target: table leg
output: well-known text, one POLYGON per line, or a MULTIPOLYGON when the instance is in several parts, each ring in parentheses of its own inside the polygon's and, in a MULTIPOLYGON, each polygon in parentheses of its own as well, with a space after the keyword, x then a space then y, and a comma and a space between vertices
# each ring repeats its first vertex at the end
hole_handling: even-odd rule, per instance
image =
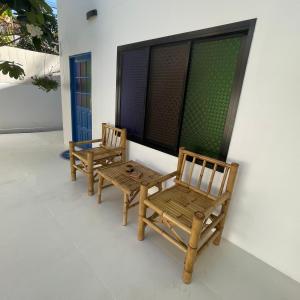
POLYGON ((101 201, 101 195, 103 187, 104 179, 100 174, 98 174, 99 178, 98 183, 98 189, 97 194, 98 202, 100 205, 101 201))
POLYGON ((124 192, 123 205, 123 226, 126 226, 127 225, 128 213, 129 197, 129 195, 125 193, 124 192))

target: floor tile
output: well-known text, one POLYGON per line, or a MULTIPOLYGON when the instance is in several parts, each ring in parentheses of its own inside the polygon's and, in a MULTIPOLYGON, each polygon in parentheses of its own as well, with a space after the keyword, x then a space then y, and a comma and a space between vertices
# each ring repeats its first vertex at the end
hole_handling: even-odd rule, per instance
POLYGON ((160 236, 147 228, 145 241, 137 241, 137 207, 129 211, 129 222, 127 227, 122 226, 122 195, 117 189, 110 187, 103 190, 101 205, 97 204, 96 197, 87 196, 86 178, 79 174, 76 182, 70 182, 69 161, 61 159, 60 154, 64 149, 61 132, 2 135, 0 141, 0 153, 3 162, 0 171, 0 300, 48 300, 140 299, 194 299, 217 300, 246 299, 299 300, 300 284, 294 281, 224 239, 219 247, 212 246, 206 250, 196 263, 191 285, 182 284, 181 277, 183 267, 184 255, 160 236))

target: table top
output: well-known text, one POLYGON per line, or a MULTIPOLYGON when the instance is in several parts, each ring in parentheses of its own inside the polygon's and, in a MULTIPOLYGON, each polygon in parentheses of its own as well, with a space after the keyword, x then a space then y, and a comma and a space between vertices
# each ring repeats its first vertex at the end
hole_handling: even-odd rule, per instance
POLYGON ((150 182, 157 179, 163 175, 135 161, 129 161, 117 164, 113 164, 112 166, 108 166, 104 168, 97 170, 98 174, 107 180, 111 182, 116 186, 119 186, 123 191, 127 193, 131 193, 140 189, 140 185, 142 184, 146 185, 150 182), (132 178, 126 171, 126 165, 131 164, 135 171, 141 172, 142 174, 140 178, 132 178))

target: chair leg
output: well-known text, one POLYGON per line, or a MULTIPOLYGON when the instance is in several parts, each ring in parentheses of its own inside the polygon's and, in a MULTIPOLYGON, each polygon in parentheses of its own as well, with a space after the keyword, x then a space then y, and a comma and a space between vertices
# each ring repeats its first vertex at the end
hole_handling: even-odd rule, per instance
POLYGON ((198 244, 203 225, 204 219, 204 214, 200 212, 196 212, 194 215, 192 224, 192 228, 187 251, 184 264, 183 278, 183 282, 187 284, 191 283, 193 268, 197 254, 198 244))
POLYGON ((144 217, 146 217, 146 212, 147 208, 144 203, 144 199, 146 199, 147 195, 147 189, 145 186, 141 186, 139 204, 139 208, 138 227, 138 240, 142 241, 144 238, 145 224, 143 220, 144 217))
POLYGON ((76 181, 76 168, 74 167, 75 163, 75 158, 73 154, 74 150, 75 150, 75 146, 73 142, 69 142, 69 149, 70 163, 71 175, 71 179, 72 181, 76 181))
POLYGON ((217 231, 221 232, 220 233, 217 238, 213 241, 213 244, 217 246, 220 244, 224 227, 225 222, 227 214, 227 213, 229 206, 230 199, 223 204, 221 211, 221 213, 224 213, 224 217, 216 227, 217 231))
POLYGON ((126 160, 126 151, 124 150, 122 150, 121 157, 121 162, 125 162, 126 160))
POLYGON ((128 215, 129 195, 125 193, 124 192, 123 207, 123 226, 126 226, 127 225, 128 215))
POLYGON ((88 195, 92 196, 93 194, 94 196, 94 181, 93 164, 93 154, 92 152, 88 152, 87 155, 87 167, 88 185, 88 195))
POLYGON ((104 182, 104 178, 98 173, 99 178, 98 185, 98 189, 97 194, 98 202, 100 205, 101 201, 101 195, 103 187, 104 182))
MULTIPOLYGON (((217 231, 219 231, 219 235, 218 236, 214 241, 214 245, 219 245, 220 243, 226 219, 228 210, 230 203, 231 198, 229 198, 222 206, 221 213, 224 213, 224 217, 222 221, 216 226, 217 231)), ((233 191, 235 181, 237 173, 239 166, 237 163, 232 163, 231 166, 227 184, 226 191, 230 193, 230 195, 233 191)))

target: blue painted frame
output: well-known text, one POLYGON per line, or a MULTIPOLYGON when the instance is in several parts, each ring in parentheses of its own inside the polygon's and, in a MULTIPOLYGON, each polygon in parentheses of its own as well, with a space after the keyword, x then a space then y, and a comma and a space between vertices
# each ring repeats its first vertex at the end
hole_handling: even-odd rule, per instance
MULTIPOLYGON (((71 56, 69 57, 70 69, 70 80, 71 102, 71 106, 72 128, 72 137, 73 141, 77 141, 86 140, 92 139, 92 118, 91 113, 92 115, 91 107, 87 108, 76 104, 76 94, 79 92, 75 89, 77 88, 76 79, 81 78, 77 74, 76 63, 84 61, 89 61, 91 66, 91 52, 85 53, 71 56), (77 128, 84 128, 84 135, 82 131, 77 128)), ((89 95, 91 100, 91 88, 87 93, 80 92, 80 94, 84 94, 89 95)), ((90 143, 89 145, 83 145, 83 148, 87 148, 91 147, 90 143)))

